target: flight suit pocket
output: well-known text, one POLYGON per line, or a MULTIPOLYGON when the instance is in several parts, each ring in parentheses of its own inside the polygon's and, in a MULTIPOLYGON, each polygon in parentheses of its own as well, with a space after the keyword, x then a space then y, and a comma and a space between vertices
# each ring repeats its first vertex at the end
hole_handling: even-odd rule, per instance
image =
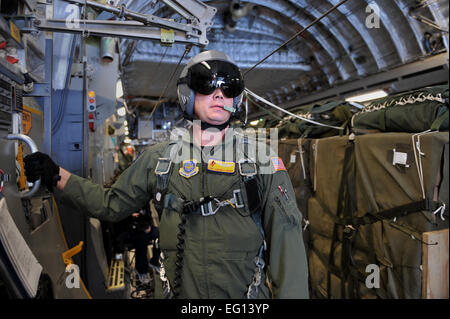
POLYGON ((301 224, 301 214, 298 209, 294 200, 287 200, 278 195, 275 195, 274 198, 275 205, 274 205, 276 212, 277 213, 281 214, 283 217, 287 222, 296 226, 301 224))
POLYGON ((253 254, 250 253, 252 252, 244 251, 225 251, 222 253, 223 259, 223 260, 230 261, 243 261, 249 258, 254 258, 253 254))
POLYGON ((177 235, 179 230, 177 226, 181 223, 181 219, 178 213, 175 211, 167 209, 164 209, 160 219, 159 240, 161 249, 175 250, 178 243, 176 233, 177 235))

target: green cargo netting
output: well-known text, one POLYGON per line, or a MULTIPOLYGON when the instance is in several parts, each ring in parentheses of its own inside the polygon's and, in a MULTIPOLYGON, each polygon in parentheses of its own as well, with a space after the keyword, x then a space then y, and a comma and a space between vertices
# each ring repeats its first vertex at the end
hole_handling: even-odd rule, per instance
POLYGON ((373 101, 367 106, 353 116, 351 123, 352 128, 355 133, 394 132, 403 132, 416 133, 425 131, 429 129, 443 131, 448 131, 449 125, 449 98, 448 85, 441 85, 408 92, 391 96, 373 101))

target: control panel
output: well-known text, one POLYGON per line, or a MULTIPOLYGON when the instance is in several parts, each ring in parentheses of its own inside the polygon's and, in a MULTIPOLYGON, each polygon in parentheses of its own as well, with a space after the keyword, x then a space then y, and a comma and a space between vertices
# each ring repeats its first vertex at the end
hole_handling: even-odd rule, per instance
POLYGON ((12 112, 16 111, 23 112, 23 92, 20 86, 8 77, 0 72, 0 130, 6 131, 10 128, 12 119, 12 112))
POLYGON ((11 91, 12 85, 12 81, 7 77, 0 73, 0 130, 5 130, 7 131, 11 124, 12 117, 11 112, 12 114, 12 89, 11 91))

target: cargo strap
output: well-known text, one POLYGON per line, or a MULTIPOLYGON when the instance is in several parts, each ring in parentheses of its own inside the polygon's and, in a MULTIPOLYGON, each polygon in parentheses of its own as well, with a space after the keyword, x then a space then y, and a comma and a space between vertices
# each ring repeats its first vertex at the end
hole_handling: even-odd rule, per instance
MULTIPOLYGON (((315 247, 310 247, 310 248, 319 259, 325 267, 330 272, 337 277, 341 279, 343 278, 342 270, 337 267, 336 265, 330 264, 328 262, 326 256, 325 256, 315 247)), ((350 271, 351 275, 358 279, 359 281, 364 282, 365 282, 366 276, 365 276, 361 274, 355 269, 351 269, 350 271)))
POLYGON ((317 195, 315 198, 318 202, 324 211, 328 215, 333 219, 334 223, 339 225, 356 227, 362 225, 371 224, 379 221, 383 219, 392 219, 408 215, 408 214, 426 210, 433 210, 433 207, 437 207, 437 203, 434 202, 430 204, 428 200, 422 200, 398 206, 385 210, 377 212, 368 212, 363 216, 359 217, 343 218, 339 218, 335 216, 317 195))
MULTIPOLYGON (((355 180, 356 170, 355 154, 354 150, 355 146, 353 137, 350 136, 345 152, 343 173, 338 198, 338 210, 337 214, 345 219, 352 219, 357 211, 356 188, 355 180)), ((344 229, 342 235, 343 240, 342 245, 341 268, 343 273, 343 279, 341 282, 341 294, 344 299, 347 294, 346 289, 350 298, 358 297, 359 293, 359 286, 354 278, 351 274, 355 267, 355 262, 353 258, 353 251, 354 240, 356 236, 357 229, 348 224, 344 229), (347 291, 346 282, 348 282, 348 289, 347 291)), ((334 258, 334 251, 331 258, 334 258)))

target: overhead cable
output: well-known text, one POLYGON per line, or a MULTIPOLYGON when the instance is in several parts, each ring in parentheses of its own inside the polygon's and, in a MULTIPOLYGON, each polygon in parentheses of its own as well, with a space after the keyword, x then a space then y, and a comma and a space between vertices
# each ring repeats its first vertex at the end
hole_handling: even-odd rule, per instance
POLYGON ((179 67, 185 56, 190 52, 191 48, 191 46, 189 45, 187 45, 184 52, 173 71, 168 81, 167 82, 165 87, 163 91, 159 97, 158 102, 157 102, 149 116, 151 119, 157 107, 161 104, 162 100, 162 98, 165 94, 168 87, 171 81, 179 67))
POLYGON ((249 95, 247 95, 247 99, 251 101, 253 104, 254 105, 268 114, 274 118, 280 121, 284 121, 284 119, 271 112, 262 106, 256 101, 250 98, 249 95))
POLYGON ((274 104, 259 96, 253 92, 245 88, 245 92, 249 95, 255 98, 271 107, 276 109, 289 115, 299 119, 319 126, 328 127, 339 130, 344 130, 344 127, 340 127, 334 126, 329 125, 314 121, 309 119, 290 112, 274 104))
POLYGON ((271 56, 277 52, 282 48, 295 39, 300 35, 318 22, 323 18, 343 4, 349 0, 343 0, 337 4, 324 13, 323 15, 316 19, 303 29, 295 34, 276 49, 274 50, 261 60, 258 62, 244 73, 244 77, 245 76, 259 65, 269 58, 271 56))

